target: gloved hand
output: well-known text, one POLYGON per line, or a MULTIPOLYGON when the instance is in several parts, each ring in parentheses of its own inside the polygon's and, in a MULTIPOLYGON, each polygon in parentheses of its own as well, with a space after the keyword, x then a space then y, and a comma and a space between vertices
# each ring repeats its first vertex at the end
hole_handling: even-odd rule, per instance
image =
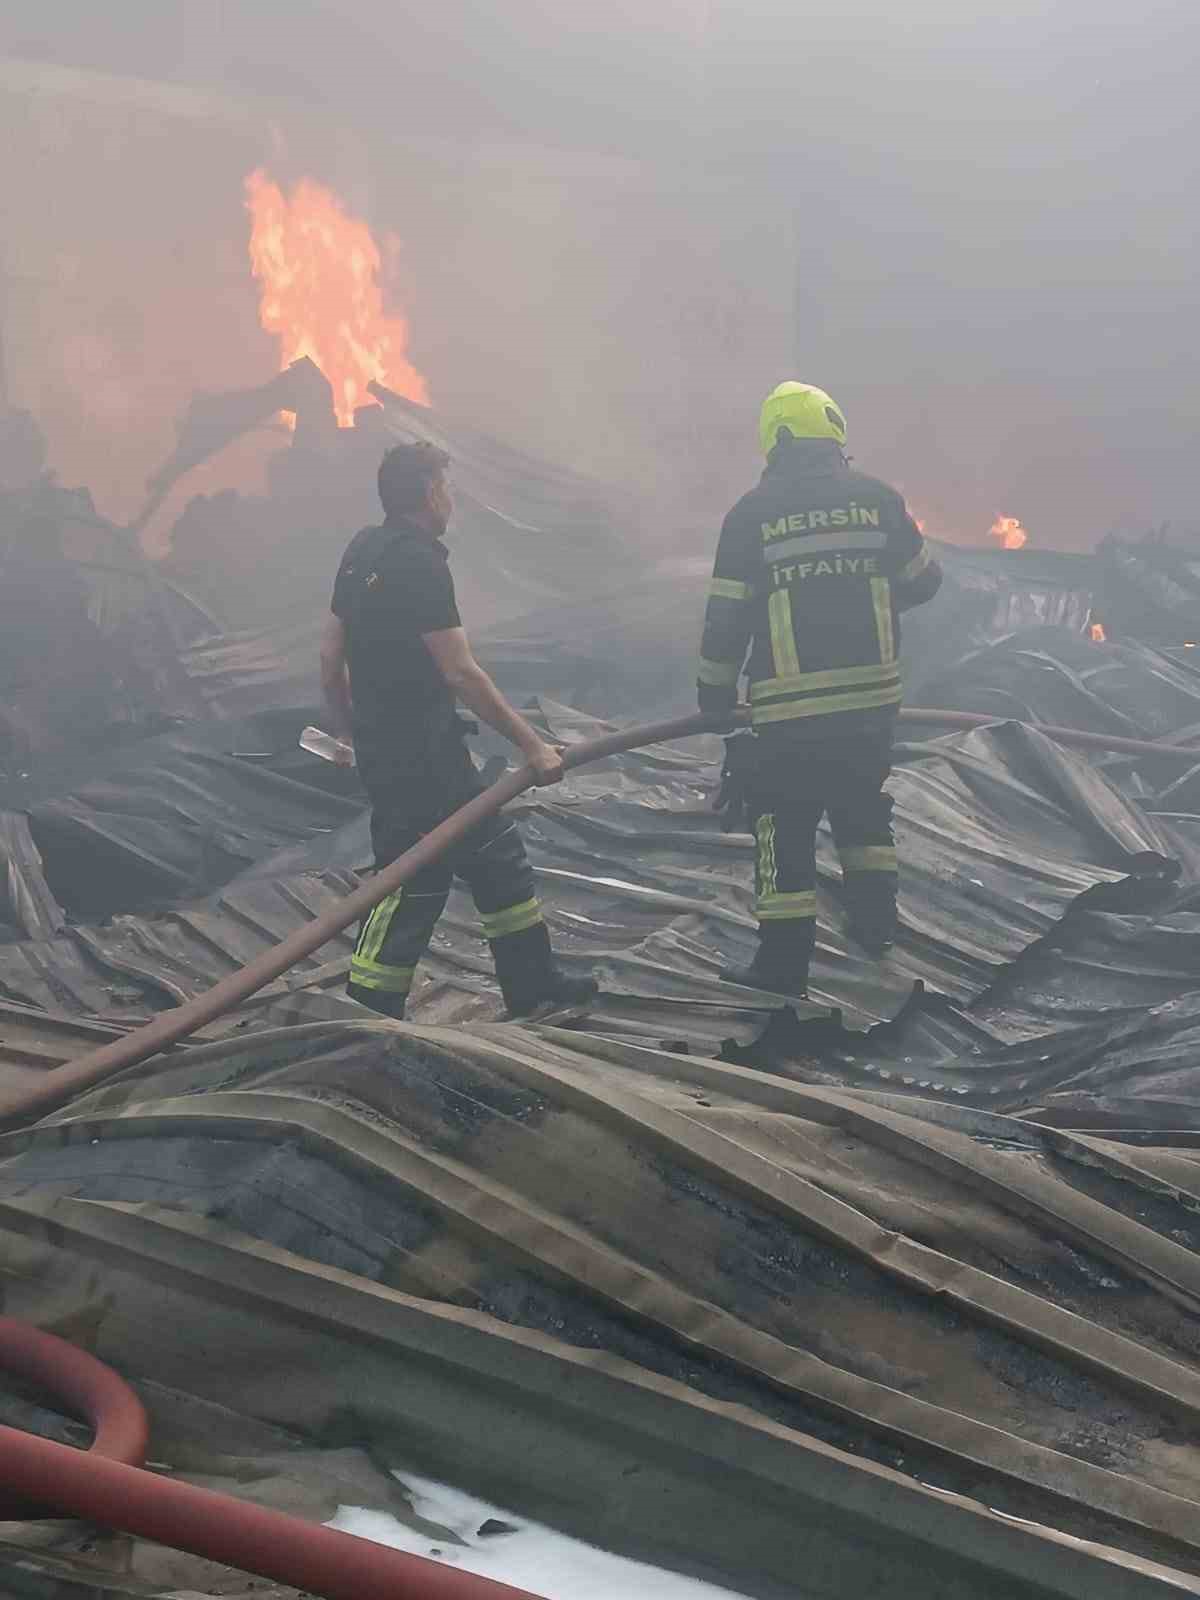
POLYGON ((699 711, 708 716, 721 719, 719 725, 733 727, 738 708, 737 691, 736 686, 715 686, 702 683, 697 683, 697 700, 699 711))
POLYGON ((739 732, 725 738, 725 756, 721 778, 721 786, 714 804, 714 810, 722 814, 722 830, 727 833, 751 831, 750 815, 752 788, 758 753, 757 737, 751 732, 739 732))

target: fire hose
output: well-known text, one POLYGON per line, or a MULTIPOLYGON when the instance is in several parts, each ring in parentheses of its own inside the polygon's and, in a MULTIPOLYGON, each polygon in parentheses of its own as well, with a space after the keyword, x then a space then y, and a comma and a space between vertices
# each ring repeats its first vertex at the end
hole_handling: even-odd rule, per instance
MULTIPOLYGON (((143 1468, 148 1438, 146 1415, 137 1395, 108 1367, 61 1339, 10 1319, 0 1319, 0 1367, 39 1384, 66 1409, 80 1414, 95 1430, 91 1449, 83 1450, 0 1426, 0 1475, 41 1507, 175 1548, 333 1600, 538 1600, 528 1592, 313 1523, 151 1472, 143 1468)), ((3 1502, 0 1517, 29 1516, 32 1508, 3 1502)))
MULTIPOLYGON (((477 824, 529 789, 536 781, 530 767, 508 772, 335 905, 294 931, 284 940, 180 1006, 162 1012, 139 1029, 49 1071, 35 1086, 0 1092, 0 1126, 29 1121, 124 1070, 140 1064, 224 1015, 358 920, 461 839, 477 824)), ((711 731, 724 731, 749 719, 744 707, 732 718, 701 714, 618 730, 566 748, 563 765, 567 771, 624 752, 711 731)), ((1081 748, 1200 762, 1200 748, 1041 725, 1037 731, 1061 743, 1081 748)), ((908 707, 899 713, 905 723, 975 729, 1005 720, 971 713, 908 707)))
MULTIPOLYGON (((52 1390, 66 1407, 82 1413, 95 1430, 92 1446, 86 1452, 0 1426, 0 1474, 32 1500, 71 1515, 187 1551, 337 1600, 536 1600, 522 1591, 144 1470, 147 1419, 135 1394, 104 1365, 49 1334, 0 1318, 0 1366, 52 1390)), ((338 904, 186 1004, 161 1014, 135 1032, 51 1071, 35 1089, 0 1095, 0 1121, 27 1119, 162 1051, 232 1009, 365 914, 484 819, 533 786, 533 773, 527 766, 506 774, 338 904)), ((698 715, 614 732, 566 749, 563 766, 568 770, 638 747, 729 728, 729 719, 698 715)), ((1039 731, 1064 744, 1129 754, 1200 761, 1200 749, 1044 726, 1039 731)), ((915 708, 900 713, 907 723, 965 728, 985 727, 997 719, 973 714, 915 708)), ((0 1515, 28 1513, 28 1506, 0 1502, 0 1515)))
MULTIPOLYGON (((118 1377, 98 1361, 63 1340, 10 1318, 0 1318, 0 1368, 55 1396, 67 1411, 88 1421, 94 1433, 90 1449, 96 1456, 139 1468, 145 1460, 149 1425, 139 1400, 118 1377)), ((36 1513, 27 1499, 0 1492, 0 1520, 20 1519, 36 1513)), ((4 1474, 4 1483, 29 1487, 23 1477, 4 1474)))

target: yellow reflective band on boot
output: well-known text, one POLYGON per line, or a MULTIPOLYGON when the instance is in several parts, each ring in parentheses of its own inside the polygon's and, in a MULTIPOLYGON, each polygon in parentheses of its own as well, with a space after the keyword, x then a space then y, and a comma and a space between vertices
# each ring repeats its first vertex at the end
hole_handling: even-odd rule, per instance
POLYGON ((773 814, 764 814, 758 818, 756 825, 757 855, 756 860, 756 872, 759 898, 768 897, 775 893, 777 884, 777 869, 775 839, 775 820, 773 814))
POLYGON ((897 853, 893 846, 864 846, 852 847, 838 853, 844 871, 874 871, 892 873, 898 873, 897 853))
POLYGON ((536 897, 525 902, 498 912, 481 914, 484 937, 490 941, 528 930, 540 924, 543 920, 540 902, 536 897))
POLYGON ((875 615, 881 663, 892 663, 895 659, 895 647, 890 585, 888 579, 877 577, 870 580, 872 598, 875 615))
POLYGON ((697 675, 699 682, 710 687, 736 686, 740 674, 740 665, 736 663, 715 662, 701 656, 697 675))
POLYGON ((788 893, 761 894, 756 900, 756 915, 759 922, 794 920, 811 920, 817 917, 817 896, 815 890, 788 893))
POLYGON ((402 995, 410 993, 416 967, 393 967, 355 955, 351 962, 349 977, 351 984, 367 989, 402 995))
POLYGON ((400 906, 403 893, 401 889, 383 899, 372 911, 362 930, 355 953, 355 960, 361 960, 368 965, 373 964, 377 959, 394 917, 400 906))
POLYGON ((790 593, 785 587, 771 593, 768 605, 770 636, 776 678, 800 677, 801 671, 795 641, 790 593))
POLYGON ((709 598, 722 599, 738 602, 750 599, 753 592, 748 584, 736 580, 713 578, 709 584, 709 598))

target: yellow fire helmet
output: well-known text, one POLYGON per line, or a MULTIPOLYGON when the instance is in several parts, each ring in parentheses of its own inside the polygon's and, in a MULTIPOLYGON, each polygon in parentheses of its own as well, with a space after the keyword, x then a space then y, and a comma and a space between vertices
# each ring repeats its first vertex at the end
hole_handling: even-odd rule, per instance
POLYGON ((786 427, 795 439, 831 439, 844 447, 847 439, 847 425, 841 410, 826 392, 813 386, 790 380, 778 386, 764 401, 760 418, 760 440, 764 454, 769 454, 778 441, 779 429, 786 427))

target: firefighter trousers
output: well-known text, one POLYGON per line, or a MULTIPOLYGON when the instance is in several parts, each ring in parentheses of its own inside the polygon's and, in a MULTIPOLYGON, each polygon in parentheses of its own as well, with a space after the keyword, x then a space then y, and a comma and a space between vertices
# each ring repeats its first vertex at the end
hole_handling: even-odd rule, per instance
MULTIPOLYGON (((362 925, 352 960, 348 988, 349 995, 383 1014, 402 1018, 418 963, 424 955, 455 878, 467 883, 488 940, 503 996, 510 1010, 526 1009, 541 999, 555 977, 550 944, 532 874, 516 822, 501 814, 479 824, 466 839, 377 905, 362 925)), ((440 794, 405 792, 392 805, 376 803, 371 816, 376 869, 389 863, 484 788, 464 751, 465 762, 452 783, 440 785, 440 794)))
POLYGON ((816 833, 823 816, 828 814, 843 873, 843 893, 852 932, 866 943, 881 946, 894 938, 898 875, 892 823, 892 801, 882 788, 891 772, 891 727, 852 738, 794 741, 770 733, 759 736, 751 788, 751 813, 756 843, 756 912, 759 922, 760 949, 755 966, 794 985, 806 983, 816 935, 816 833))

